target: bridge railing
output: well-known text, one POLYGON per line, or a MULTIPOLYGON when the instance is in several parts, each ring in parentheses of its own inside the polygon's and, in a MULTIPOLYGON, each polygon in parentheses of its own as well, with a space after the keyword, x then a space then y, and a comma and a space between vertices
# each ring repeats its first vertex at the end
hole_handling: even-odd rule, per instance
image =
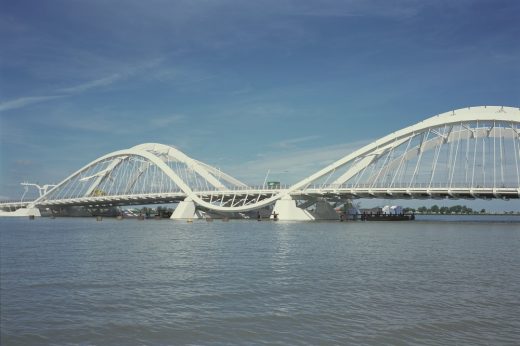
MULTIPOLYGON (((417 183, 413 184, 405 183, 395 183, 388 186, 379 186, 379 184, 312 184, 304 187, 296 191, 302 193, 311 193, 342 190, 368 190, 372 189, 377 190, 391 190, 400 189, 404 190, 425 189, 432 189, 455 190, 462 189, 466 190, 481 189, 518 189, 519 187, 512 184, 504 184, 497 186, 490 185, 486 186, 473 185, 464 181, 463 183, 452 183, 451 185, 439 183, 417 183)), ((255 194, 275 194, 288 189, 292 186, 287 184, 283 184, 275 187, 268 187, 263 185, 247 186, 236 186, 230 189, 223 190, 215 188, 203 189, 193 191, 198 194, 213 194, 217 195, 226 194, 242 194, 246 193, 255 194)), ((174 196, 178 198, 184 193, 179 190, 169 192, 141 194, 125 195, 90 196, 55 199, 51 199, 47 202, 54 202, 78 200, 90 200, 94 201, 110 199, 132 198, 159 199, 174 196)), ((10 201, 0 201, 0 206, 4 205, 25 205, 34 201, 8 200, 10 201)))
MULTIPOLYGON (((311 190, 355 189, 425 189, 429 188, 434 189, 477 189, 482 188, 486 189, 515 188, 519 188, 514 184, 501 184, 491 185, 493 184, 483 186, 479 185, 473 185, 467 182, 447 184, 436 182, 434 183, 395 183, 385 186, 381 184, 374 183, 370 184, 310 184, 300 189, 300 191, 311 190)), ((225 191, 225 192, 240 191, 271 191, 276 192, 289 189, 292 185, 286 184, 275 187, 268 187, 260 185, 247 186, 243 187, 235 187, 225 190, 221 190, 216 188, 193 190, 196 192, 212 192, 219 193, 225 191)))
POLYGON ((18 200, 2 200, 1 202, 0 200, 0 205, 5 204, 27 204, 33 202, 33 200, 22 200, 24 201, 18 200))
POLYGON ((454 183, 450 184, 438 183, 416 183, 412 184, 406 183, 395 183, 387 186, 379 184, 313 184, 305 187, 301 190, 321 190, 348 189, 429 189, 427 188, 436 189, 434 188, 443 189, 477 189, 481 188, 488 189, 513 188, 519 188, 513 184, 488 185, 484 186, 478 185, 473 185, 470 183, 454 183))
POLYGON ((212 187, 212 188, 197 189, 193 189, 194 192, 214 192, 219 193, 223 191, 229 192, 234 191, 240 192, 241 191, 278 191, 285 190, 289 189, 292 186, 288 184, 284 184, 276 187, 270 187, 261 185, 243 186, 235 186, 231 188, 224 190, 212 187))

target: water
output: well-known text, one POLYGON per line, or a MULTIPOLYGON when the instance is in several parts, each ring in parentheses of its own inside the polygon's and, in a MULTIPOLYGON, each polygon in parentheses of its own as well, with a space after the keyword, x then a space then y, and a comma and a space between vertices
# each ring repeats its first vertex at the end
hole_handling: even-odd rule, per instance
POLYGON ((238 345, 257 344, 454 345, 519 345, 520 339, 520 223, 462 222, 420 222, 294 223, 245 221, 184 223, 165 220, 104 220, 64 218, 58 219, 41 218, 33 221, 22 219, 0 219, 1 345, 238 345))

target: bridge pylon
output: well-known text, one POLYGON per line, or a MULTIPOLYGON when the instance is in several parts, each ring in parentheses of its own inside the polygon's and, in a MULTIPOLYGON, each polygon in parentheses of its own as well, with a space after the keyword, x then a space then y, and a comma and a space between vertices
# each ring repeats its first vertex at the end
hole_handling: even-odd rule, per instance
POLYGON ((178 203, 178 204, 171 216, 170 219, 175 220, 180 220, 197 219, 202 218, 200 211, 198 211, 195 204, 192 199, 188 197, 184 200, 178 203))
POLYGON ((0 217, 26 217, 33 216, 38 217, 42 216, 38 208, 34 207, 28 207, 26 208, 19 208, 14 211, 4 211, 0 210, 0 217))
POLYGON ((298 207, 295 200, 289 195, 286 195, 276 201, 270 218, 275 219, 283 221, 312 221, 316 219, 308 210, 304 209, 298 207))

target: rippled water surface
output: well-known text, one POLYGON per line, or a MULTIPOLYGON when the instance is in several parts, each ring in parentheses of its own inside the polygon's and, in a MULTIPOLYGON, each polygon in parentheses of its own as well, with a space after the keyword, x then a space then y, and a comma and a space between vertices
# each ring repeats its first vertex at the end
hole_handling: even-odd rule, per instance
POLYGON ((1 345, 108 345, 251 344, 470 345, 518 345, 520 341, 520 223, 462 222, 420 222, 294 223, 245 221, 184 223, 165 220, 102 220, 65 218, 59 219, 41 218, 33 221, 22 219, 0 219, 1 345))

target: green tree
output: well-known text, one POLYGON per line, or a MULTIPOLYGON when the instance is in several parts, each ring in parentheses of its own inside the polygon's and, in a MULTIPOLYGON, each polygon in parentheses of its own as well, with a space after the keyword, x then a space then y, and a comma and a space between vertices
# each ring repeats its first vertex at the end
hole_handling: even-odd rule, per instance
POLYGON ((449 212, 452 213, 460 214, 462 212, 462 208, 464 208, 460 205, 457 205, 453 206, 449 208, 449 212))
POLYGON ((473 212, 472 208, 468 208, 467 206, 463 206, 461 210, 461 213, 465 214, 469 214, 473 212))

